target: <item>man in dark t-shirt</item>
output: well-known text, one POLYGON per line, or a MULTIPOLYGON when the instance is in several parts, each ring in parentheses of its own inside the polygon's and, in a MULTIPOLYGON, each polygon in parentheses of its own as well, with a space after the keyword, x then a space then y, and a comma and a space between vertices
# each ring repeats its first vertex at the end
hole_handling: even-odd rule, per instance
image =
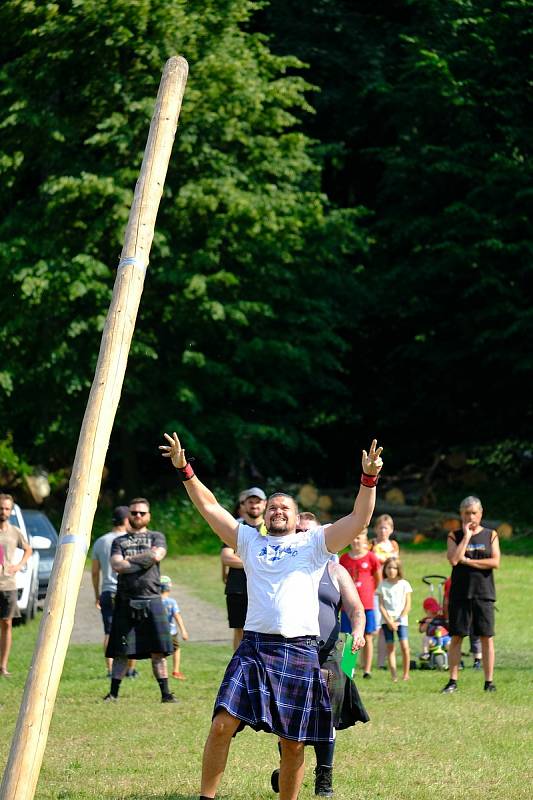
POLYGON ((472 633, 480 637, 485 678, 484 691, 493 692, 497 689, 493 682, 494 660, 494 603, 496 599, 493 572, 500 564, 500 550, 497 532, 481 525, 483 509, 479 498, 470 496, 463 500, 460 506, 462 529, 449 533, 447 556, 452 569, 448 611, 451 640, 448 653, 451 678, 441 692, 448 694, 456 692, 463 637, 472 633))
POLYGON ((173 703, 178 701, 169 690, 166 656, 173 651, 168 621, 161 599, 160 563, 166 554, 166 540, 162 533, 149 530, 147 526, 150 521, 150 504, 145 498, 136 498, 129 504, 129 522, 131 531, 113 540, 111 548, 111 566, 118 575, 117 592, 111 630, 105 656, 113 659, 111 687, 104 700, 110 702, 117 700, 121 681, 126 673, 128 659, 151 659, 153 674, 159 685, 163 703, 173 703))
MULTIPOLYGON (((228 568, 225 590, 229 626, 233 631, 233 646, 235 651, 242 639, 247 610, 248 601, 246 576, 241 559, 237 556, 232 548, 223 544, 221 550, 221 561, 224 568, 228 568)), ((245 523, 259 530, 264 523, 264 513, 266 505, 266 496, 263 490, 258 487, 253 487, 240 493, 239 498, 239 516, 237 521, 245 523)))

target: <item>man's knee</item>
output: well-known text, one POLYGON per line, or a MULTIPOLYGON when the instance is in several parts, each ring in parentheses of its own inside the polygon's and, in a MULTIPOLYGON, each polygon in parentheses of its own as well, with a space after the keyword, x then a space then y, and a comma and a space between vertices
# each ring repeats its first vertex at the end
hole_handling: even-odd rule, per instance
POLYGON ((231 739, 237 728, 240 723, 240 721, 224 710, 218 712, 212 721, 210 732, 210 735, 219 739, 231 739))
POLYGON ((294 757, 298 756, 303 755, 304 747, 304 743, 302 742, 285 739, 281 738, 280 742, 282 753, 282 758, 284 754, 289 757, 294 757))

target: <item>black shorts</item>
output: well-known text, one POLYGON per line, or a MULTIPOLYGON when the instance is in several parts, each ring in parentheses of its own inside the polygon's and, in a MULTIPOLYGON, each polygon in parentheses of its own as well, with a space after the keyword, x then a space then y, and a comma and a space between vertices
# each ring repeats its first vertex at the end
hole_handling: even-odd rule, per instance
POLYGON ((226 597, 226 601, 229 627, 233 629, 243 629, 245 622, 247 610, 247 603, 248 601, 247 594, 228 594, 226 597))
POLYGON ((115 593, 109 591, 105 591, 101 593, 99 600, 101 613, 104 629, 104 634, 110 635, 115 602, 115 593))
POLYGON ((5 620, 21 617, 17 601, 18 595, 18 589, 12 590, 5 590, 0 591, 0 619, 5 620))
POLYGON ((450 635, 463 637, 472 634, 475 636, 490 637, 494 636, 494 601, 482 599, 454 599, 450 598, 449 605, 449 623, 448 628, 450 635))

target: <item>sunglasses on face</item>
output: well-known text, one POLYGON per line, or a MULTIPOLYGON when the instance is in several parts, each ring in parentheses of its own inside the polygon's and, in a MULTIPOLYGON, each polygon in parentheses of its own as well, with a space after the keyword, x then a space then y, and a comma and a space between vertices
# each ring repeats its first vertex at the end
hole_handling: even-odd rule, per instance
POLYGON ((143 516, 149 513, 148 511, 131 511, 129 512, 131 516, 143 516))

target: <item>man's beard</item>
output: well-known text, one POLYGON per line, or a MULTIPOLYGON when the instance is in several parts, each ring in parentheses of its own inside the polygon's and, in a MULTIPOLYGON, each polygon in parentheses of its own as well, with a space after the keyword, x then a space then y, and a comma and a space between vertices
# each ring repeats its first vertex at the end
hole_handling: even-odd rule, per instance
POLYGON ((289 532, 288 522, 284 520, 277 523, 270 522, 270 526, 267 528, 269 535, 283 535, 289 532))
POLYGON ((146 524, 144 520, 144 518, 140 518, 136 517, 137 518, 130 519, 129 522, 131 527, 133 531, 137 531, 142 529, 146 524))
POLYGON ((248 511, 247 514, 248 517, 255 520, 260 518, 261 516, 262 518, 262 513, 261 509, 256 511, 248 511))

